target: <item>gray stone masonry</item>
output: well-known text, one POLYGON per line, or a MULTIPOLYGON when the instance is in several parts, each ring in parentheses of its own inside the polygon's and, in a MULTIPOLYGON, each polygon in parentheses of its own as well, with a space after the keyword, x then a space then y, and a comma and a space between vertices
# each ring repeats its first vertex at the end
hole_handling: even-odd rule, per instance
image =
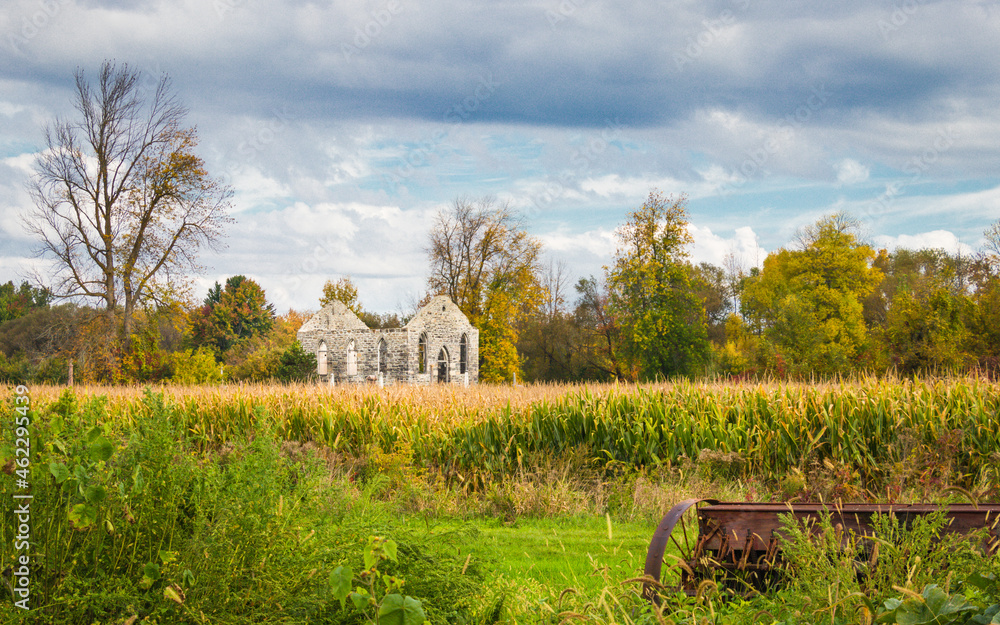
POLYGON ((440 382, 455 384, 476 383, 478 379, 479 332, 448 296, 436 296, 400 329, 370 329, 343 303, 335 301, 321 309, 302 326, 297 337, 304 350, 317 356, 317 374, 322 381, 329 382, 332 374, 336 383, 360 383, 378 378, 380 372, 385 383, 427 384, 440 382))

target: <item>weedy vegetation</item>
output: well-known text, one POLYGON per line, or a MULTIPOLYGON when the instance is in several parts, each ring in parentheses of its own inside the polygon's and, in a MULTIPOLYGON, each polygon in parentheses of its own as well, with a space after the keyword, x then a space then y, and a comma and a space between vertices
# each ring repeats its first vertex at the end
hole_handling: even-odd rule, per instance
MULTIPOLYGON (((878 565, 865 571, 828 524, 809 530, 789 526, 787 581, 769 594, 738 598, 708 581, 694 598, 665 593, 658 608, 640 598, 642 561, 656 521, 674 502, 692 496, 755 500, 997 501, 1000 495, 1000 386, 981 379, 865 380, 835 384, 695 384, 429 388, 335 388, 294 386, 32 388, 31 611, 19 610, 1 587, 0 622, 8 623, 623 623, 996 623, 998 556, 942 531, 943 516, 906 528, 885 517, 878 565)), ((14 479, 0 480, 0 562, 8 590, 14 559, 14 479)), ((0 459, 9 478, 14 472, 13 426, 0 437, 0 459)), ((2 422, 14 423, 14 394, 7 392, 2 422)))

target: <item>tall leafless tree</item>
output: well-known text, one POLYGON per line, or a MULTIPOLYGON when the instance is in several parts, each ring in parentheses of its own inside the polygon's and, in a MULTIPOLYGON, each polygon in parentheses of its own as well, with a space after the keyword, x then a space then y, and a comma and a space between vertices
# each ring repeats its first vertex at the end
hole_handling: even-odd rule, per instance
POLYGON ((505 284, 528 280, 537 282, 540 266, 541 244, 527 233, 515 212, 506 204, 498 203, 493 197, 485 197, 478 200, 456 199, 449 210, 440 212, 430 234, 429 258, 431 265, 429 284, 430 292, 449 295, 470 318, 477 319, 482 313, 488 288, 504 288, 505 284))
POLYGON ((197 252, 204 246, 215 247, 221 239, 232 192, 228 186, 208 175, 202 160, 193 153, 198 140, 194 129, 182 126, 186 111, 171 91, 169 77, 163 76, 147 91, 140 71, 106 62, 102 65, 95 87, 88 82, 82 70, 75 74, 77 120, 57 119, 45 132, 47 148, 38 159, 29 188, 36 206, 26 219, 26 228, 40 241, 39 254, 53 261, 50 289, 56 297, 96 300, 111 317, 121 313, 119 327, 123 338, 129 336, 137 307, 163 299, 190 272, 198 271, 197 252))

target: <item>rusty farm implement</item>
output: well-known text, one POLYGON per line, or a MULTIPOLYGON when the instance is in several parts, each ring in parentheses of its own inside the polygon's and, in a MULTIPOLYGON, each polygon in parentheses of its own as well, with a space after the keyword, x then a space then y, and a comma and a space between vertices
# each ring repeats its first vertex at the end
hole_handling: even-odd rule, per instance
POLYGON ((965 534, 981 531, 985 537, 984 549, 996 552, 1000 546, 1000 504, 954 504, 943 506, 928 504, 855 504, 722 502, 711 499, 688 499, 677 504, 665 515, 656 530, 647 552, 645 574, 654 580, 644 586, 644 595, 656 601, 657 587, 694 594, 705 580, 712 580, 741 594, 765 589, 779 580, 783 565, 784 515, 791 515, 796 523, 814 523, 827 514, 847 547, 848 541, 860 537, 859 561, 877 559, 876 530, 872 519, 877 515, 894 515, 901 525, 908 526, 917 518, 941 511, 947 519, 943 531, 965 534))

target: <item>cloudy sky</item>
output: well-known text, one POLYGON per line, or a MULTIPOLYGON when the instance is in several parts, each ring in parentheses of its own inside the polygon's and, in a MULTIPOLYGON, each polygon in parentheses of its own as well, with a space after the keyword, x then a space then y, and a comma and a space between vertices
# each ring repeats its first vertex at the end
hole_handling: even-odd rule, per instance
POLYGON ((720 262, 730 252, 749 265, 791 241, 797 229, 839 209, 854 214, 875 246, 938 247, 972 252, 982 245, 984 229, 1000 215, 1000 3, 983 1, 845 0, 838 2, 736 0, 620 1, 578 0, 381 0, 350 2, 322 0, 5 0, 0 7, 0 281, 21 279, 37 264, 20 219, 31 204, 24 187, 44 140, 44 126, 58 116, 72 116, 73 73, 79 68, 92 77, 106 58, 128 63, 149 77, 167 73, 200 135, 199 155, 235 189, 233 216, 225 250, 203 256, 210 269, 199 281, 199 297, 210 283, 241 272, 259 281, 278 308, 315 309, 324 281, 350 274, 367 309, 390 312, 418 298, 426 284, 426 236, 437 212, 458 197, 493 195, 518 209, 552 261, 563 261, 573 279, 599 273, 615 252, 614 228, 653 190, 687 195, 696 261, 720 262))

